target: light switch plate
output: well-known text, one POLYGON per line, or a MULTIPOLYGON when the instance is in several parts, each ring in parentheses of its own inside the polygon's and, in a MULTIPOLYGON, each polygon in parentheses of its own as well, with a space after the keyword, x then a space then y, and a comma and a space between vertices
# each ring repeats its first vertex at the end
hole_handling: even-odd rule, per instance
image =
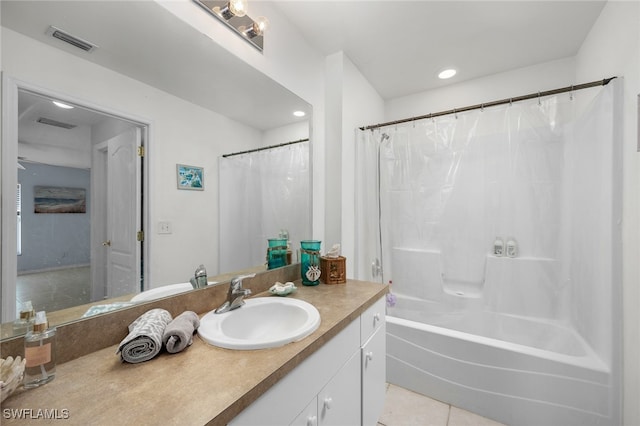
POLYGON ((158 234, 170 234, 172 233, 172 229, 171 222, 165 221, 162 221, 158 222, 158 234))

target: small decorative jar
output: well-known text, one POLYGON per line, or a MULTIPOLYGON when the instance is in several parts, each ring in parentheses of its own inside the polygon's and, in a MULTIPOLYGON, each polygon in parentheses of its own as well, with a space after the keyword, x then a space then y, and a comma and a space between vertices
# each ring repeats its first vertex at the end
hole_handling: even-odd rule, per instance
POLYGON ((301 276, 303 285, 312 286, 318 285, 321 274, 320 263, 320 255, 321 241, 315 240, 303 240, 301 243, 301 276))
POLYGON ((268 269, 272 269, 284 266, 287 264, 287 240, 280 238, 276 238, 272 239, 268 239, 267 259, 267 263, 268 269))
POLYGON ((321 259, 321 281, 326 284, 339 284, 346 283, 346 257, 340 256, 333 258, 322 256, 321 259))

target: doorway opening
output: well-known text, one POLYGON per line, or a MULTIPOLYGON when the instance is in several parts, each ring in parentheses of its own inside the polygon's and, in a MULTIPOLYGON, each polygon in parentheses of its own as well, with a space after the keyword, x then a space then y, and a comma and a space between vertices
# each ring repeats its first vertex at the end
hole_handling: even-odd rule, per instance
POLYGON ((14 82, 6 85, 10 93, 5 98, 6 113, 4 126, 10 127, 3 137, 3 193, 12 186, 14 203, 17 196, 15 188, 20 187, 19 233, 17 216, 11 211, 11 217, 3 212, 2 297, 3 322, 12 321, 23 302, 31 301, 35 310, 56 311, 106 299, 126 298, 142 290, 144 285, 144 258, 148 248, 144 238, 145 213, 143 193, 146 184, 144 151, 148 151, 149 123, 40 89, 14 82), (76 203, 82 208, 65 210, 65 204, 76 203), (21 251, 16 252, 19 241, 21 251))

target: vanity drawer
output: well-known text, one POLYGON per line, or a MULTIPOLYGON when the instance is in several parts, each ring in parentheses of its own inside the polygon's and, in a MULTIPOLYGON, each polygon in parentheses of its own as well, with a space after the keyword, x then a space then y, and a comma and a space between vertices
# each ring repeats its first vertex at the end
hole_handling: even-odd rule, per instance
POLYGON ((361 345, 365 344, 372 335, 380 326, 385 320, 385 297, 382 297, 370 307, 361 315, 360 332, 361 337, 360 342, 361 345))

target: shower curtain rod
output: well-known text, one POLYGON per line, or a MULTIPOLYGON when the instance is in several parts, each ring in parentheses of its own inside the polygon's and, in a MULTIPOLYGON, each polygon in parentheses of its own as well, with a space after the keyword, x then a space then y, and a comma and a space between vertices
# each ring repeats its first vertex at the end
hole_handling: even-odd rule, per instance
POLYGON ((372 125, 360 127, 360 130, 371 130, 383 127, 405 123, 419 120, 426 119, 468 111, 478 109, 526 100, 532 99, 589 88, 599 86, 604 86, 617 77, 612 77, 578 85, 574 85, 562 88, 515 97, 480 104, 447 110, 429 114, 372 125))
POLYGON ((223 158, 244 154, 256 152, 270 149, 277 148, 289 145, 305 142, 309 141, 309 138, 304 138, 306 139, 302 139, 294 141, 268 146, 254 149, 238 152, 227 154, 222 155, 223 158))

